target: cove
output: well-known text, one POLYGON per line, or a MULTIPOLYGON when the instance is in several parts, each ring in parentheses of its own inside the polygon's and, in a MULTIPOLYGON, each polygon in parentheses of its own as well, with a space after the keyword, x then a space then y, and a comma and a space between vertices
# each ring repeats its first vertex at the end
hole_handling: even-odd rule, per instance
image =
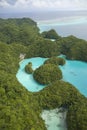
POLYGON ((87 77, 86 79, 87 75, 87 63, 85 62, 77 61, 73 60, 75 61, 70 60, 66 60, 66 64, 64 66, 60 66, 61 70, 62 70, 63 78, 64 81, 67 81, 76 87, 80 92, 81 93, 85 96, 87 97, 87 77))
MULTIPOLYGON (((79 61, 76 61, 66 60, 66 64, 64 66, 60 66, 61 71, 62 69, 63 76, 63 80, 66 81, 67 81, 74 85, 81 93, 87 97, 87 79, 86 81, 87 73, 87 63, 79 61)), ((41 65, 42 65, 47 58, 43 58, 37 57, 35 58, 33 58, 25 59, 19 63, 20 65, 19 69, 16 75, 17 78, 20 83, 30 91, 33 92, 37 92, 41 90, 45 87, 46 87, 46 86, 38 84, 33 78, 33 75, 31 74, 27 74, 25 71, 25 66, 30 62, 32 62, 32 67, 34 70, 41 65)), ((52 129, 59 130, 67 130, 67 125, 66 120, 67 110, 62 112, 59 112, 61 111, 59 110, 63 108, 56 108, 57 109, 49 110, 43 110, 41 114, 42 119, 45 121, 45 125, 47 129, 48 130, 54 130, 52 129)))
POLYGON ((30 91, 33 92, 37 92, 43 89, 45 86, 37 83, 33 78, 33 75, 31 74, 27 74, 25 71, 25 66, 30 62, 32 62, 32 67, 34 70, 38 67, 43 64, 46 59, 47 58, 43 58, 37 57, 38 58, 33 58, 25 59, 23 60, 19 63, 20 67, 16 75, 17 78, 20 83, 30 91))
POLYGON ((59 111, 63 109, 61 108, 58 109, 57 107, 56 109, 50 110, 44 110, 41 115, 41 116, 43 119, 44 121, 45 119, 45 123, 47 130, 67 130, 67 126, 66 121, 67 110, 65 110, 62 112, 59 111))
MULTIPOLYGON (((61 71, 62 69, 63 76, 63 80, 66 81, 67 81, 75 86, 83 95, 87 97, 87 78, 86 80, 87 74, 87 63, 79 61, 66 60, 66 64, 64 66, 60 66, 61 71)), ((33 75, 32 74, 28 74, 26 73, 24 68, 25 68, 26 65, 30 62, 32 62, 33 67, 32 65, 32 67, 34 70, 41 65, 42 65, 47 58, 44 58, 37 57, 33 58, 25 59, 24 60, 20 62, 20 67, 16 75, 17 78, 20 83, 30 91, 33 92, 37 92, 43 89, 46 86, 38 84, 33 78, 33 75)))

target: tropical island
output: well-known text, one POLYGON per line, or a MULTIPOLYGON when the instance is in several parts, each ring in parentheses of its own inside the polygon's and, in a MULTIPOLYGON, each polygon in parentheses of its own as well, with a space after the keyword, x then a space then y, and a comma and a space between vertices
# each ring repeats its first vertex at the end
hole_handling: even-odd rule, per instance
POLYGON ((19 83, 16 77, 16 75, 19 65, 20 60, 19 57, 21 53, 25 55, 26 53, 25 58, 37 57, 46 57, 52 59, 49 61, 45 61, 49 63, 45 63, 41 67, 34 72, 33 72, 32 68, 32 64, 30 62, 26 70, 30 73, 37 73, 36 71, 41 71, 42 67, 45 71, 51 72, 55 68, 59 71, 60 71, 56 66, 56 64, 61 64, 61 65, 65 64, 65 61, 60 60, 60 61, 55 60, 55 57, 61 54, 65 54, 67 59, 84 61, 87 62, 87 41, 80 39, 77 38, 73 36, 63 37, 59 36, 53 29, 49 31, 41 33, 40 34, 39 29, 36 22, 28 18, 23 18, 21 19, 0 19, 0 129, 3 130, 45 130, 47 129, 40 115, 43 109, 49 109, 49 110, 61 107, 67 108, 68 109, 67 116, 66 121, 67 119, 67 129, 70 130, 87 130, 87 98, 78 91, 74 86, 67 82, 60 80, 62 76, 61 72, 59 72, 61 76, 54 81, 52 82, 50 78, 51 85, 47 81, 44 83, 49 84, 43 90, 36 93, 29 92, 28 90, 19 83), (51 41, 51 39, 55 39, 55 41, 51 41), (52 69, 47 68, 52 67, 52 69))
POLYGON ((31 74, 33 73, 32 64, 30 61, 26 66, 25 68, 25 72, 31 74))
POLYGON ((46 64, 41 66, 35 70, 33 75, 35 80, 41 84, 46 84, 46 85, 51 83, 59 79, 62 79, 62 73, 58 66, 53 64, 46 64))

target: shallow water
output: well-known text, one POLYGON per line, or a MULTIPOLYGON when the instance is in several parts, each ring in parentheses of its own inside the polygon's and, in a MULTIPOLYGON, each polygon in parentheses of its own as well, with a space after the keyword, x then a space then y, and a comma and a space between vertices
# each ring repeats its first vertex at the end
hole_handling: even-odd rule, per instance
POLYGON ((32 67, 34 70, 42 64, 43 64, 43 63, 46 59, 47 58, 43 58, 37 57, 38 58, 34 58, 24 59, 24 60, 20 62, 20 67, 16 75, 17 78, 20 83, 30 91, 32 92, 36 92, 41 90, 46 86, 37 83, 33 78, 33 75, 32 74, 28 74, 26 73, 24 68, 25 68, 26 65, 30 62, 32 62, 32 67))
MULTIPOLYGON (((87 78, 86 80, 87 74, 87 63, 79 61, 76 61, 66 60, 66 64, 64 66, 60 66, 61 69, 63 74, 63 80, 66 81, 70 82, 71 83, 76 86, 76 87, 81 93, 87 97, 87 78)), ((24 69, 26 65, 31 61, 33 66, 32 66, 34 70, 38 67, 43 64, 43 62, 47 59, 45 58, 35 57, 37 58, 24 59, 24 60, 20 62, 20 67, 18 71, 16 76, 19 82, 30 91, 33 92, 37 92, 43 89, 46 86, 38 84, 33 78, 32 74, 27 74, 24 69)), ((66 116, 67 112, 66 114, 67 111, 63 112, 59 112, 58 113, 59 109, 55 109, 53 110, 45 110, 41 113, 41 117, 42 117, 44 121, 45 119, 45 124, 47 128, 47 130, 67 130, 66 120, 66 116)))
MULTIPOLYGON (((66 60, 66 64, 64 66, 60 66, 61 69, 63 74, 63 80, 66 81, 67 81, 74 85, 81 93, 87 97, 87 63, 79 61, 76 61, 66 60)), ((30 62, 32 62, 33 68, 34 69, 35 69, 41 65, 46 59, 47 58, 43 58, 38 57, 34 58, 26 59, 21 62, 20 63, 20 67, 18 71, 16 76, 19 82, 30 91, 32 92, 36 92, 41 90, 46 86, 37 83, 33 78, 33 75, 31 74, 27 74, 24 69, 26 65, 30 62)))
POLYGON ((38 23, 38 27, 40 28, 40 32, 47 31, 51 29, 55 29, 58 34, 64 37, 71 35, 73 35, 79 38, 87 40, 87 34, 86 36, 87 32, 87 16, 72 16, 68 17, 65 17, 52 19, 50 20, 51 19, 45 20, 46 19, 42 20, 39 20, 38 23))
POLYGON ((43 119, 44 121, 45 119, 45 124, 47 128, 47 130, 67 130, 66 119, 66 117, 67 111, 61 112, 59 112, 61 108, 62 109, 61 107, 60 109, 48 110, 44 110, 41 115, 41 116, 43 119))
MULTIPOLYGON (((56 15, 57 17, 53 19, 51 13, 51 19, 48 19, 49 14, 48 16, 47 14, 47 20, 46 18, 46 14, 44 18, 41 13, 40 19, 41 17, 43 17, 41 22, 40 20, 41 19, 36 20, 38 23, 38 27, 39 27, 41 32, 44 31, 48 30, 53 28, 54 29, 58 32, 59 35, 64 36, 73 35, 83 39, 87 40, 87 15, 82 15, 78 17, 77 15, 75 18, 75 13, 72 18, 71 16, 71 12, 70 11, 70 16, 66 17, 63 16, 65 16, 64 13, 62 17, 60 17, 56 15)), ((87 63, 78 61, 74 61, 66 60, 66 64, 64 66, 60 66, 61 69, 63 74, 63 80, 72 83, 81 93, 87 97, 87 79, 86 81, 87 73, 87 63)), ((24 68, 27 63, 28 65, 28 62, 32 62, 33 66, 33 69, 35 69, 41 65, 47 59, 43 58, 29 58, 31 59, 27 59, 23 60, 20 64, 20 67, 16 76, 20 83, 24 86, 30 91, 32 92, 36 92, 42 90, 45 86, 38 84, 33 78, 33 76, 26 73, 25 74, 24 68)), ((58 111, 58 109, 54 109, 49 111, 45 110, 42 112, 41 117, 45 120, 45 124, 47 128, 47 130, 67 130, 66 121, 66 112, 62 113, 57 113, 58 111)), ((53 15, 54 17, 54 14, 53 15)), ((35 16, 34 17, 35 19, 35 16)))
POLYGON ((81 93, 87 97, 87 63, 86 62, 76 61, 66 60, 66 64, 64 66, 60 66, 61 69, 63 74, 63 80, 66 81, 67 81, 74 85, 81 93))

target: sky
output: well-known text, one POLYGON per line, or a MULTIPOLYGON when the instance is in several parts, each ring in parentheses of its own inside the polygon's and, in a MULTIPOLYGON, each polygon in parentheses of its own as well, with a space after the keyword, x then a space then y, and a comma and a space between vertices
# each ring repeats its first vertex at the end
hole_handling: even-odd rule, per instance
POLYGON ((25 12, 36 11, 40 11, 55 10, 53 11, 58 10, 87 10, 87 0, 0 0, 0 13, 6 12, 4 13, 11 12, 25 12))

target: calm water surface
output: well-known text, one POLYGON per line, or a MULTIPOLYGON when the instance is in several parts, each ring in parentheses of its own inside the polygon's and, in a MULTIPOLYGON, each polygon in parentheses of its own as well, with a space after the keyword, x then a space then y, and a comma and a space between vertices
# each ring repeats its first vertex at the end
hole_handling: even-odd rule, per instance
MULTIPOLYGON (((76 61, 66 60, 66 64, 64 66, 60 66, 61 69, 63 74, 63 80, 66 81, 67 81, 74 85, 81 93, 87 97, 87 63, 79 61, 76 61)), ((39 84, 33 79, 33 75, 32 74, 28 74, 26 73, 24 68, 25 68, 26 65, 30 62, 32 62, 33 66, 32 66, 34 70, 38 67, 43 64, 46 59, 47 58, 43 58, 38 57, 34 58, 26 59, 21 62, 20 63, 20 67, 18 71, 16 76, 19 82, 24 86, 30 91, 32 92, 36 92, 42 90, 45 86, 39 84)))
MULTIPOLYGON (((66 81, 67 81, 74 85, 81 93, 87 97, 87 63, 79 61, 76 61, 66 60, 66 64, 64 66, 60 66, 61 71, 62 69, 63 76, 63 80, 66 81)), ((44 60, 45 62, 46 58, 35 57, 37 58, 24 59, 24 60, 20 62, 20 67, 18 71, 16 76, 19 82, 30 91, 33 92, 37 92, 41 90, 45 87, 46 87, 46 86, 38 84, 33 78, 33 75, 31 74, 27 74, 24 69, 26 65, 30 62, 32 62, 33 66, 32 66, 34 70, 44 63, 44 60)), ((47 128, 47 130, 54 130, 52 129, 59 130, 67 130, 66 117, 67 112, 57 113, 58 109, 53 109, 55 110, 43 110, 42 114, 41 112, 41 117, 42 117, 44 121, 45 119, 45 124, 47 128)))
MULTIPOLYGON (((55 15, 45 15, 45 17, 42 17, 42 15, 39 17, 37 18, 36 16, 36 20, 38 23, 38 27, 39 27, 41 32, 44 31, 48 30, 53 28, 54 29, 58 32, 59 35, 64 36, 73 35, 79 37, 77 38, 82 38, 86 40, 87 40, 87 16, 83 11, 83 13, 79 13, 81 14, 79 15, 75 13, 71 16, 71 14, 67 13, 69 14, 64 15, 64 13, 63 13, 59 15, 55 14, 55 15), (49 16, 49 18, 47 17, 49 16)), ((87 74, 87 63, 79 61, 76 61, 66 60, 66 64, 64 66, 60 66, 61 69, 63 74, 63 80, 66 81, 67 81, 74 85, 81 93, 87 97, 87 78, 86 80, 87 74)), ((43 64, 43 62, 47 59, 38 57, 36 58, 32 58, 23 60, 20 64, 20 67, 18 71, 16 76, 19 82, 30 91, 33 92, 37 92, 43 89, 43 88, 47 86, 45 86, 38 84, 33 78, 32 74, 27 74, 24 69, 27 63, 32 62, 33 66, 33 69, 35 69, 41 65, 43 64)), ((65 114, 63 113, 56 114, 56 111, 54 110, 48 111, 44 110, 41 115, 43 119, 44 121, 45 119, 45 124, 47 128, 47 130, 54 130, 52 129, 59 130, 67 130, 66 119, 66 112, 65 114), (61 119, 60 117, 61 115, 61 119)), ((34 19, 35 21, 35 16, 34 19)))
POLYGON ((61 36, 65 37, 71 35, 73 35, 79 38, 87 40, 87 16, 82 16, 78 17, 74 16, 76 17, 70 17, 66 18, 68 17, 57 19, 59 18, 52 20, 48 20, 38 21, 38 27, 40 28, 40 32, 47 31, 51 29, 55 29, 57 33, 61 36))

